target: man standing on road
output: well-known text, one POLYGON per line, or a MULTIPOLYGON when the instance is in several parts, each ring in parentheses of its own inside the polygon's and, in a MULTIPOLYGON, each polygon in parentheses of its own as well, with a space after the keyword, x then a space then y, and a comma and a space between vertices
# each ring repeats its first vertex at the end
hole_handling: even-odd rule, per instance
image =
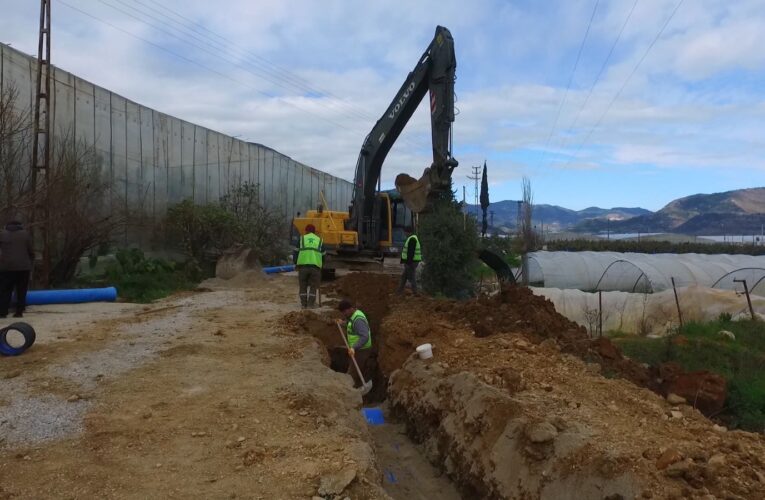
POLYGON ((399 287, 396 294, 403 294, 407 280, 411 283, 412 292, 416 297, 418 294, 416 279, 416 271, 418 266, 422 259, 420 242, 416 234, 414 234, 411 227, 407 227, 406 230, 408 237, 405 242, 401 254, 401 262, 404 266, 399 287))
POLYGON ((323 256, 322 241, 320 237, 315 234, 316 229, 312 224, 308 224, 305 229, 305 234, 301 236, 298 256, 296 264, 298 270, 299 284, 299 294, 302 308, 311 308, 315 307, 317 292, 321 282, 321 271, 323 263, 323 256))
MULTIPOLYGON (((354 357, 366 382, 370 378, 368 370, 369 359, 372 352, 372 343, 371 330, 367 319, 364 313, 352 305, 350 301, 344 299, 339 303, 338 308, 346 321, 345 325, 348 345, 349 345, 348 353, 350 357, 354 357)), ((361 387, 363 383, 359 379, 355 369, 352 363, 349 364, 348 373, 352 375, 355 383, 355 387, 361 387)))
POLYGON ((25 309, 27 292, 30 275, 35 256, 30 235, 23 227, 20 222, 13 220, 8 223, 0 234, 0 317, 5 318, 8 314, 13 290, 16 290, 16 311, 13 317, 22 317, 25 309))

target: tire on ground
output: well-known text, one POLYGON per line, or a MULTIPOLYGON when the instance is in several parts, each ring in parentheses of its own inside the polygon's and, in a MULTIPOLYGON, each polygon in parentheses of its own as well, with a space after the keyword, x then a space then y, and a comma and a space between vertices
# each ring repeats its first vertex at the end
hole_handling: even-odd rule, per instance
POLYGON ((0 354, 8 356, 16 356, 21 354, 34 344, 36 337, 36 333, 32 326, 23 322, 16 322, 4 328, 0 329, 0 354), (9 331, 16 331, 22 334, 24 338, 24 344, 18 348, 10 345, 7 340, 7 335, 9 331))

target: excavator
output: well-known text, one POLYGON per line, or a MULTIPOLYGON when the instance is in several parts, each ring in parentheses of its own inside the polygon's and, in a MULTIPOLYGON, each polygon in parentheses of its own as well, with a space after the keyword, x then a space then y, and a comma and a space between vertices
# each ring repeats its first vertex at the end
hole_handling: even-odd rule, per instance
POLYGON ((353 198, 348 212, 328 210, 323 197, 319 207, 293 219, 293 244, 309 224, 314 226, 328 253, 325 266, 332 268, 332 261, 359 262, 399 255, 405 239, 404 227, 415 225, 416 215, 427 210, 430 200, 451 189, 451 176, 458 163, 452 156, 452 124, 455 118, 454 91, 456 64, 453 37, 447 28, 438 25, 433 39, 404 82, 385 112, 365 138, 356 165, 353 198), (433 161, 418 180, 404 173, 397 176, 395 190, 379 191, 379 183, 382 167, 386 156, 424 97, 429 92, 433 161))

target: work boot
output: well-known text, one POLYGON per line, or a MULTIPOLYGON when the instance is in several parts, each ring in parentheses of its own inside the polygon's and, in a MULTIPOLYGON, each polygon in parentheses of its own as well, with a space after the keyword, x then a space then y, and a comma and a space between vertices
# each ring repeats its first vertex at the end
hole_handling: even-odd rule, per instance
POLYGON ((16 311, 14 315, 15 318, 19 318, 23 317, 23 312, 19 311, 16 311))

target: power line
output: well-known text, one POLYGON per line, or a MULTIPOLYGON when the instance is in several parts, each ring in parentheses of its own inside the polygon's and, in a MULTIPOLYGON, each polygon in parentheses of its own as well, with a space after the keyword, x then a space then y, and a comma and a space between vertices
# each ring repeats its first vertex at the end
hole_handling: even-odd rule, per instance
MULTIPOLYGON (((303 80, 289 72, 280 68, 273 69, 271 63, 258 56, 247 51, 231 42, 224 43, 214 40, 210 36, 193 29, 173 19, 150 6, 143 3, 138 0, 134 1, 157 13, 162 19, 156 17, 121 0, 112 0, 166 27, 216 50, 228 55, 230 47, 247 56, 242 58, 258 71, 258 76, 286 90, 294 89, 304 93, 322 94, 328 97, 327 93, 309 86, 303 80), (186 31, 171 26, 165 21, 170 21, 178 25, 186 31)), ((131 17, 175 38, 181 39, 177 34, 168 32, 163 29, 136 17, 102 0, 98 0, 100 3, 131 17)), ((369 119, 371 118, 358 112, 354 108, 344 112, 359 118, 369 119)), ((233 61, 225 60, 232 64, 237 64, 233 61)), ((235 57, 238 54, 229 54, 235 57)))
MULTIPOLYGON (((254 90, 258 93, 269 99, 274 98, 271 95, 243 82, 203 64, 175 52, 149 40, 143 38, 98 17, 69 4, 63 0, 58 0, 60 4, 65 6, 95 20, 104 24, 125 34, 157 48, 189 63, 196 65, 221 77, 243 86, 248 87, 254 90)), ((350 131, 350 129, 325 117, 313 113, 289 101, 282 99, 283 103, 302 111, 336 126, 350 131)))
POLYGON ((618 35, 611 46, 610 50, 600 69, 600 70, 593 83, 582 105, 576 115, 574 120, 569 127, 566 135, 570 134, 575 126, 582 112, 586 106, 595 88, 607 66, 614 51, 637 5, 639 0, 635 0, 631 9, 622 25, 618 35))
POLYGON ((577 68, 594 18, 599 4, 600 0, 596 0, 594 7, 576 57, 575 63, 570 76, 564 96, 559 107, 552 127, 545 143, 544 153, 546 158, 548 151, 549 143, 559 120, 562 109, 565 103, 577 68))
MULTIPOLYGON (((159 26, 140 18, 103 0, 97 0, 101 3, 123 14, 147 25, 157 30, 207 53, 218 59, 245 70, 255 76, 266 80, 286 90, 291 90, 285 85, 290 85, 302 92, 306 91, 316 93, 317 91, 301 87, 293 83, 285 82, 283 78, 272 73, 264 75, 262 72, 271 70, 262 68, 262 63, 258 68, 261 72, 256 72, 237 62, 227 58, 228 54, 220 52, 228 50, 225 46, 221 49, 221 43, 215 42, 218 46, 213 45, 209 42, 169 26, 166 22, 136 8, 125 4, 120 0, 114 0, 160 24, 159 26), (169 31, 161 26, 180 33, 184 37, 188 37, 204 45, 202 46, 190 42, 177 34, 169 31)), ((408 138, 401 138, 412 147, 419 149, 424 149, 429 147, 419 142, 413 142, 408 138)), ((320 101, 315 102, 324 109, 331 110, 326 104, 320 101)), ((357 113, 354 118, 369 119, 357 113)), ((296 108, 314 114, 296 105, 292 105, 296 108)), ((333 122, 337 125, 347 130, 352 130, 344 126, 333 122)), ((250 61, 251 66, 255 64, 250 61)), ((264 95, 272 96, 259 92, 264 95)), ((163 15, 167 20, 169 18, 163 15)))
POLYGON ((579 145, 569 160, 565 165, 569 165, 582 148, 584 144, 588 141, 594 131, 601 123, 630 80, 647 56, 648 54, 659 39, 682 4, 684 0, 679 0, 674 9, 648 47, 629 75, 625 80, 616 94, 610 102, 601 116, 589 131, 586 137, 579 145))
MULTIPOLYGON (((177 34, 162 28, 162 27, 151 23, 113 5, 104 0, 97 0, 102 4, 111 8, 129 17, 147 25, 159 31, 180 41, 188 44, 194 48, 201 50, 220 60, 241 68, 255 76, 268 80, 269 82, 288 90, 290 90, 277 80, 273 80, 237 64, 236 61, 226 58, 227 54, 224 54, 210 44, 192 35, 189 38, 200 42, 202 45, 191 43, 177 34), (212 50, 208 48, 212 46, 212 50)), ((140 13, 170 28, 175 30, 162 21, 142 12, 140 13)), ((269 97, 274 97, 266 93, 260 92, 269 97)), ((189 35, 180 32, 184 37, 189 35)))
MULTIPOLYGON (((360 108, 345 100, 322 88, 313 86, 303 78, 261 56, 258 55, 245 49, 231 40, 188 18, 160 3, 154 0, 148 0, 152 3, 160 7, 166 11, 189 23, 188 29, 203 35, 199 30, 193 29, 194 26, 199 26, 203 30, 220 39, 235 48, 273 68, 280 73, 287 76, 300 85, 312 92, 330 97, 336 100, 335 102, 345 104, 351 109, 359 113, 360 116, 366 119, 373 119, 374 117, 368 114, 360 108)), ((132 0, 158 13, 159 11, 151 7, 140 0, 132 0)), ((183 26, 187 25, 174 20, 168 16, 163 15, 163 17, 183 26)))

